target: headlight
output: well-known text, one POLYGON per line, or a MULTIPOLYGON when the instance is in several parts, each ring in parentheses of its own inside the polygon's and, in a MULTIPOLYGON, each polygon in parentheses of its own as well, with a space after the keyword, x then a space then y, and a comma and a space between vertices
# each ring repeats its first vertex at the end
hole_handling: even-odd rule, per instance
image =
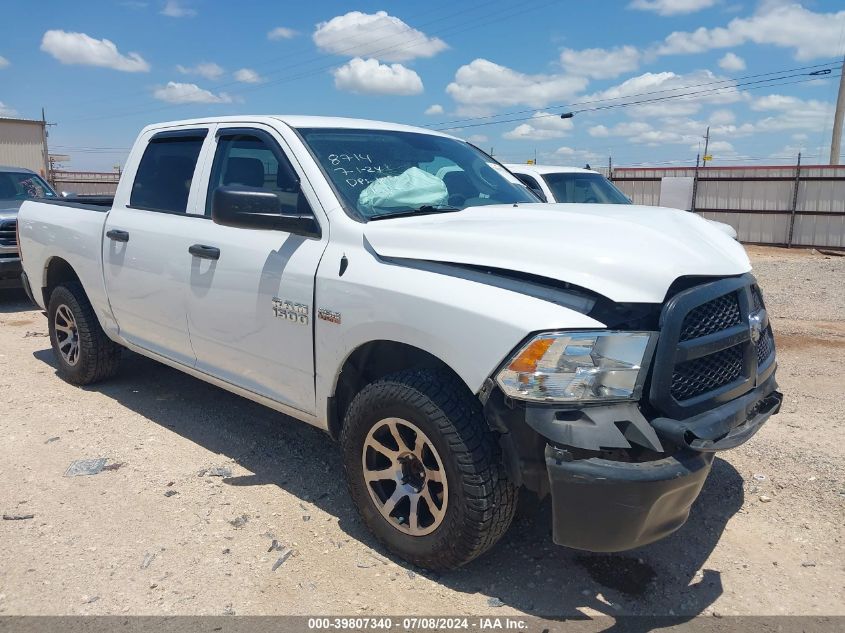
POLYGON ((507 396, 523 400, 569 402, 574 401, 631 400, 640 398, 645 372, 642 368, 647 365, 652 349, 651 343, 653 334, 648 332, 623 332, 598 331, 594 332, 563 332, 539 334, 519 350, 497 376, 497 382, 507 396))

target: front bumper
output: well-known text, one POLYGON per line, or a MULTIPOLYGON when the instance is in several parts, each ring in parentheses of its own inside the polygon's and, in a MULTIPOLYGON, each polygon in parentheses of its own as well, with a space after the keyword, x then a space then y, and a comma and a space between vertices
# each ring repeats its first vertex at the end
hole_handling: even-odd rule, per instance
POLYGON ((514 481, 542 495, 551 493, 553 512, 553 541, 560 545, 597 552, 621 551, 635 548, 665 537, 683 526, 711 468, 715 452, 738 446, 756 433, 770 416, 778 412, 782 400, 772 372, 762 384, 748 394, 684 421, 658 417, 647 422, 634 404, 583 407, 579 410, 520 403, 506 399, 498 389, 493 389, 484 405, 489 426, 500 433, 505 462, 514 481))
POLYGON ((600 552, 624 551, 647 544, 669 535, 684 524, 711 468, 714 454, 685 451, 661 460, 637 463, 629 463, 597 458, 565 461, 566 452, 547 445, 546 462, 551 489, 553 512, 553 540, 557 544, 579 549, 600 552))

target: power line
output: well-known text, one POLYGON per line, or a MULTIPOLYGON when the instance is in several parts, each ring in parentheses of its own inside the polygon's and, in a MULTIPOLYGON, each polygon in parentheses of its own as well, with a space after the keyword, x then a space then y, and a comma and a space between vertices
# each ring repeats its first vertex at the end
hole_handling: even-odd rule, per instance
MULTIPOLYGON (((840 76, 831 74, 819 75, 808 73, 783 74, 799 69, 787 70, 748 76, 750 78, 778 74, 782 76, 739 83, 696 91, 669 95, 636 101, 627 101, 589 108, 575 109, 573 114, 646 104, 717 92, 725 90, 734 90, 741 87, 762 84, 748 90, 780 86, 807 81, 821 80, 840 76), (795 82, 780 82, 784 79, 808 76, 811 78, 795 82)), ((427 126, 439 131, 459 130, 469 128, 547 118, 557 118, 560 114, 536 114, 538 108, 533 109, 482 117, 463 119, 462 122, 483 121, 486 122, 464 124, 450 127, 439 127, 445 124, 434 124, 427 126), (536 115, 489 121, 490 118, 526 113, 533 111, 536 115)), ((746 78, 738 78, 700 84, 609 98, 586 101, 556 106, 551 106, 543 109, 569 109, 581 105, 586 105, 669 92, 741 80, 746 78)), ((806 68, 816 68, 822 65, 814 65, 806 68)), ((835 69, 842 69, 841 65, 835 69)))

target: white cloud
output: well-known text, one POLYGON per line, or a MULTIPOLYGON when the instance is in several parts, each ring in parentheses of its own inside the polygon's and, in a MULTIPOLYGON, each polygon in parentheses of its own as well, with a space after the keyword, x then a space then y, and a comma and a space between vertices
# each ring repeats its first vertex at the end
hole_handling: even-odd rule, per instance
POLYGON ((629 4, 629 8, 646 11, 651 11, 663 16, 693 13, 714 6, 720 0, 634 0, 629 4))
POLYGON ((97 40, 83 33, 58 30, 48 30, 44 34, 40 48, 51 55, 63 64, 69 65, 74 64, 104 67, 126 72, 146 72, 150 70, 150 65, 137 53, 131 52, 126 55, 121 54, 114 43, 106 39, 97 40))
POLYGON ((727 125, 733 123, 736 117, 731 110, 723 109, 713 111, 709 114, 708 121, 713 125, 727 125))
POLYGON ((14 117, 18 115, 17 111, 4 103, 0 101, 0 117, 14 117))
POLYGON ((804 61, 830 57, 839 47, 841 33, 845 25, 845 11, 834 13, 815 13, 798 4, 785 5, 764 3, 755 14, 747 18, 736 18, 730 21, 726 27, 707 28, 703 27, 691 32, 672 32, 657 49, 655 53, 664 55, 700 53, 712 49, 735 47, 749 42, 793 49, 796 59, 804 61))
POLYGON ((627 45, 610 49, 595 48, 579 50, 564 49, 560 56, 560 61, 565 70, 574 75, 581 75, 593 78, 612 78, 636 70, 639 66, 641 54, 635 47, 627 45))
POLYGON ((280 26, 275 28, 271 30, 267 33, 267 39, 272 40, 290 39, 294 37, 298 34, 297 31, 287 27, 280 26))
POLYGON ((177 65, 177 70, 183 74, 193 74, 201 76, 205 78, 214 80, 219 78, 224 74, 225 70, 217 64, 212 62, 202 62, 193 67, 186 67, 182 65, 177 65))
POLYGON ((447 86, 447 91, 457 102, 477 106, 507 106, 523 104, 533 107, 544 107, 551 103, 569 99, 584 89, 588 82, 587 78, 568 75, 527 75, 484 59, 479 58, 457 69, 454 81, 447 86))
POLYGON ((236 81, 244 83, 250 83, 254 84, 261 83, 265 80, 254 70, 247 68, 243 68, 238 70, 233 74, 236 81))
POLYGON ((382 11, 372 14, 352 11, 344 15, 337 16, 326 22, 319 23, 313 35, 313 41, 321 51, 348 56, 365 57, 387 61, 400 62, 422 57, 431 57, 449 47, 439 38, 428 36, 424 33, 412 28, 400 19, 382 11))
POLYGON ((424 112, 425 115, 433 116, 440 115, 444 114, 444 108, 439 104, 433 104, 427 108, 424 112))
POLYGON ((555 154, 563 156, 573 156, 577 154, 578 150, 567 146, 563 146, 555 150, 555 154))
POLYGON ((511 140, 543 140, 564 137, 574 128, 572 119, 562 119, 556 114, 552 114, 542 111, 538 111, 533 114, 529 122, 518 125, 517 127, 503 134, 503 138, 511 140))
POLYGON ((11 65, 11 62, 6 58, 2 56, 0 56, 0 69, 5 68, 11 65))
POLYGON ((745 98, 730 79, 716 75, 708 71, 696 71, 680 75, 672 72, 646 73, 630 78, 619 84, 597 93, 583 97, 583 101, 606 100, 641 102, 640 104, 625 107, 624 112, 634 118, 654 118, 672 116, 688 116, 697 113, 703 104, 725 104, 737 102, 745 98), (703 86, 714 82, 725 82, 714 85, 703 86), (712 91, 701 94, 705 89, 712 91), (637 98, 631 95, 642 95, 637 98), (664 99, 673 96, 677 98, 664 99))
POLYGON ((774 132, 792 129, 818 131, 825 130, 832 118, 833 104, 816 100, 805 100, 792 96, 772 94, 759 98, 752 102, 750 106, 753 111, 772 113, 753 124, 754 132, 774 132))
POLYGON ((423 92, 423 84, 418 74, 400 64, 381 64, 375 59, 362 59, 357 57, 333 71, 335 87, 340 90, 363 94, 404 95, 411 95, 423 92))
POLYGON ((726 71, 733 72, 742 71, 746 69, 746 64, 745 60, 732 52, 727 52, 718 62, 719 67, 726 71))
POLYGON ((177 18, 184 17, 194 17, 197 13, 194 9, 184 6, 180 0, 167 0, 164 5, 160 13, 165 16, 177 18))
POLYGON ((166 86, 155 89, 153 96, 157 99, 171 103, 177 104, 188 103, 205 103, 209 104, 220 103, 231 103, 232 99, 228 94, 224 93, 215 94, 208 90, 203 89, 192 83, 180 83, 170 81, 166 86))
POLYGON ((486 135, 482 134, 473 134, 465 138, 469 142, 478 145, 478 144, 487 142, 490 139, 486 135))
MULTIPOLYGON (((734 154, 735 152, 734 146, 730 142, 724 141, 715 141, 711 140, 707 147, 709 155, 718 154, 734 154)), ((693 151, 697 151, 701 148, 703 152, 703 146, 700 146, 698 142, 690 145, 690 149, 693 151)))
POLYGON ((808 135, 804 133, 797 133, 791 135, 791 139, 798 142, 805 141, 809 139, 808 135))
POLYGON ((600 125, 589 128, 588 133, 595 138, 620 137, 628 138, 629 142, 654 146, 666 144, 676 144, 685 143, 692 144, 697 143, 700 137, 695 134, 684 133, 675 129, 673 125, 667 125, 665 129, 658 128, 648 123, 641 121, 629 121, 619 123, 610 127, 600 125))

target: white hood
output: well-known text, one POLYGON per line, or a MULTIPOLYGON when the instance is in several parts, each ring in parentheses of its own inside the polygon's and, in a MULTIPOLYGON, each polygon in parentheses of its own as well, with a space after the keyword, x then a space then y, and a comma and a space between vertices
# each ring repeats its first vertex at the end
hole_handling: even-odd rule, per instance
POLYGON ((638 207, 635 214, 628 205, 529 204, 520 206, 502 205, 469 208, 465 211, 372 221, 365 226, 365 237, 380 256, 482 266, 524 272, 575 284, 619 302, 662 303, 672 282, 683 275, 728 276, 747 272, 752 268, 743 247, 713 225, 697 215, 659 207, 638 207))

